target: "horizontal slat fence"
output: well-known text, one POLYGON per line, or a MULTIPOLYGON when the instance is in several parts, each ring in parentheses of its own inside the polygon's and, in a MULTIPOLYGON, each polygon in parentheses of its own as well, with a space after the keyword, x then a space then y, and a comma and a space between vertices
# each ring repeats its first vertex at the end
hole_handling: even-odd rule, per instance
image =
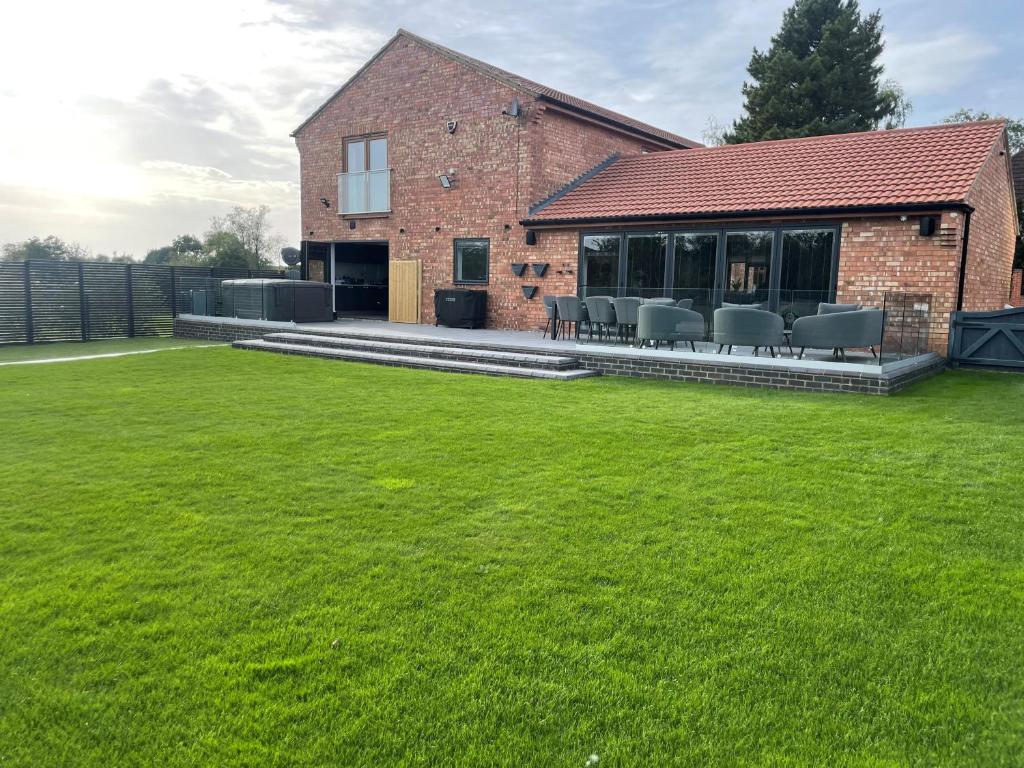
POLYGON ((84 262, 29 261, 25 262, 0 262, 0 344, 93 340, 137 336, 170 336, 173 330, 173 318, 178 314, 192 312, 192 290, 206 290, 220 302, 220 281, 227 279, 284 277, 282 270, 215 269, 198 267, 173 267, 161 265, 84 262))
POLYGON ((23 263, 0 262, 0 344, 25 341, 27 337, 26 294, 26 269, 23 263))

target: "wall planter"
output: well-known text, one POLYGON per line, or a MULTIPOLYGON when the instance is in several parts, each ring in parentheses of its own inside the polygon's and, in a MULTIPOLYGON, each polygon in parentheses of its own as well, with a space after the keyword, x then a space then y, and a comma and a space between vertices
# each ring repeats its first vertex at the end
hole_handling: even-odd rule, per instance
POLYGON ((522 285, 522 291, 525 298, 529 300, 534 298, 537 292, 538 288, 537 286, 522 285))
POLYGON ((516 276, 521 277, 524 275, 527 267, 527 263, 512 263, 511 266, 513 272, 516 276))
POLYGON ((543 277, 548 267, 548 263, 532 263, 531 265, 534 274, 538 277, 543 277))

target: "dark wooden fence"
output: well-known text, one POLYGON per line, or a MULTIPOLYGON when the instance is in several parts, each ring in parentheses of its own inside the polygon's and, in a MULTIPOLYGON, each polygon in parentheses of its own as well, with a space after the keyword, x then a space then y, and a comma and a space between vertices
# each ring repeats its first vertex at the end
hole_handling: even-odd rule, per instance
POLYGON ((172 333, 174 315, 191 311, 191 290, 208 288, 224 279, 282 277, 281 270, 246 270, 135 264, 117 264, 90 262, 27 261, 23 262, 0 262, 0 344, 72 341, 139 336, 168 336, 172 333))

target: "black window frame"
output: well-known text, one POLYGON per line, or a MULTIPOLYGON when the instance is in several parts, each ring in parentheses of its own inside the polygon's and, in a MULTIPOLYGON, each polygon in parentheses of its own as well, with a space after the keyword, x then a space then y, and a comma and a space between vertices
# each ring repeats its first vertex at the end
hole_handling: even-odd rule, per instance
POLYGON ((726 276, 726 243, 728 234, 753 231, 772 231, 773 237, 768 288, 774 296, 778 293, 781 274, 781 250, 783 234, 788 230, 822 229, 834 231, 828 294, 834 298, 838 291, 838 277, 841 239, 843 222, 834 219, 824 220, 797 219, 785 222, 752 220, 732 223, 722 222, 634 228, 586 229, 578 230, 577 295, 583 290, 583 239, 588 236, 619 237, 619 280, 616 295, 625 295, 625 276, 626 244, 628 235, 640 235, 669 234, 666 249, 665 296, 671 296, 675 264, 675 235, 680 234, 717 233, 718 237, 715 270, 715 285, 713 291, 716 298, 723 294, 726 276))
POLYGON ((490 238, 467 237, 469 238, 453 238, 453 284, 458 285, 485 285, 489 284, 490 260, 490 238), (459 261, 460 257, 459 246, 466 243, 483 244, 486 248, 485 271, 483 280, 473 280, 461 279, 459 276, 459 261))

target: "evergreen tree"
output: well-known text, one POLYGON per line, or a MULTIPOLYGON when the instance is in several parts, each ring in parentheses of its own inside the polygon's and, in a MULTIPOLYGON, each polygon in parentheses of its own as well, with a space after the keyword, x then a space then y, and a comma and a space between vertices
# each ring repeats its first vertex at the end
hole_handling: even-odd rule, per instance
POLYGON ((881 16, 878 10, 863 18, 857 0, 797 0, 785 13, 780 31, 772 39, 768 52, 754 51, 747 70, 754 82, 744 82, 745 113, 724 136, 727 143, 735 143, 872 130, 883 124, 893 128, 905 119, 909 104, 898 85, 880 80, 883 68, 877 61, 883 49, 881 16))

